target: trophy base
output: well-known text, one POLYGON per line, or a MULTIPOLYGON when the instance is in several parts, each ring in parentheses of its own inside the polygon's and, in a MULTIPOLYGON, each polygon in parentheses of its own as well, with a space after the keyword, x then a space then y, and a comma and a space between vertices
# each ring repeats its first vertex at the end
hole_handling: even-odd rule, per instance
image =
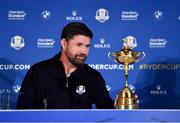
POLYGON ((139 105, 118 105, 120 106, 115 106, 116 109, 120 109, 124 110, 128 109, 129 110, 135 109, 139 109, 139 105))
POLYGON ((138 97, 133 90, 131 90, 128 86, 124 86, 126 87, 118 94, 118 97, 116 101, 115 108, 118 109, 139 109, 139 104, 138 97))

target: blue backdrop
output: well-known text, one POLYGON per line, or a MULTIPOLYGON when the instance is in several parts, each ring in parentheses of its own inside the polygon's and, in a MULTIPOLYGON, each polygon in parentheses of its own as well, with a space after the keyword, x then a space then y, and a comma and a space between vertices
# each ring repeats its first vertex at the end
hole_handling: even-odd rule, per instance
POLYGON ((0 25, 1 29, 0 34, 0 109, 14 109, 16 104, 18 94, 22 80, 32 64, 50 58, 60 51, 60 35, 63 27, 68 23, 74 21, 78 21, 83 22, 91 28, 94 34, 89 56, 86 63, 95 69, 102 73, 111 96, 114 99, 116 95, 125 85, 124 79, 123 66, 112 61, 108 57, 108 53, 118 51, 122 48, 124 38, 128 36, 133 36, 137 43, 137 47, 132 50, 137 51, 143 51, 146 53, 146 57, 141 61, 130 66, 129 77, 129 84, 135 90, 139 97, 140 103, 140 107, 144 109, 176 109, 180 108, 180 53, 179 44, 180 46, 180 0, 175 0, 171 1, 165 0, 145 0, 112 0, 114 1, 104 0, 99 1, 93 0, 56 0, 52 1, 48 0, 31 0, 27 1, 21 0, 16 1, 12 0, 0 0, 0 25))

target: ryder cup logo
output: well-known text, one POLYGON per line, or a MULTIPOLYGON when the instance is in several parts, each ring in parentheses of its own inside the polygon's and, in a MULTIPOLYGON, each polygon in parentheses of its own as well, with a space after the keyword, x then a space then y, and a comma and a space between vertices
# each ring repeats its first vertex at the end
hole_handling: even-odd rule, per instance
POLYGON ((154 19, 158 21, 160 21, 163 17, 164 16, 163 12, 158 10, 159 11, 155 11, 153 15, 154 19))
POLYGON ((85 94, 86 89, 85 91, 85 86, 81 85, 76 88, 76 93, 79 93, 77 94, 82 95, 84 92, 85 94))
POLYGON ((96 17, 95 15, 96 20, 97 20, 102 23, 103 23, 108 20, 109 20, 109 14, 107 10, 103 8, 100 9, 96 11, 96 17))
POLYGON ((17 36, 12 37, 11 40, 10 46, 17 50, 18 50, 25 46, 24 40, 23 37, 17 35, 17 36))
POLYGON ((131 49, 135 49, 133 48, 137 47, 137 45, 136 38, 132 36, 128 36, 123 39, 124 41, 123 45, 126 46, 126 45, 131 49))
POLYGON ((44 10, 41 14, 42 19, 45 20, 49 20, 51 17, 51 12, 47 10, 44 10))

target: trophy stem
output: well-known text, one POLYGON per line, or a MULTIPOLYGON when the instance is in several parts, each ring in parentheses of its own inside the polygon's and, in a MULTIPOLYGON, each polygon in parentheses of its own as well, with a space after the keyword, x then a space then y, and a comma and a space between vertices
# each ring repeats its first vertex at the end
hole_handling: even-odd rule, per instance
POLYGON ((127 64, 124 65, 125 78, 125 86, 128 87, 128 75, 129 65, 127 64))
POLYGON ((125 81, 125 86, 128 87, 128 84, 127 77, 125 81))

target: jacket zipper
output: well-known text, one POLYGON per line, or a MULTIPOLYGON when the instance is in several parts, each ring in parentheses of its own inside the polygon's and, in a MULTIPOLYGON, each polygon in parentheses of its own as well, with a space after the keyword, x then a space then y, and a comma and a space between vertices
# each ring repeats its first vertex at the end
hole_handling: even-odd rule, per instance
POLYGON ((66 77, 66 88, 68 88, 68 77, 66 77))
POLYGON ((68 80, 71 74, 69 73, 67 73, 66 76, 66 88, 70 87, 69 86, 69 84, 68 80))

